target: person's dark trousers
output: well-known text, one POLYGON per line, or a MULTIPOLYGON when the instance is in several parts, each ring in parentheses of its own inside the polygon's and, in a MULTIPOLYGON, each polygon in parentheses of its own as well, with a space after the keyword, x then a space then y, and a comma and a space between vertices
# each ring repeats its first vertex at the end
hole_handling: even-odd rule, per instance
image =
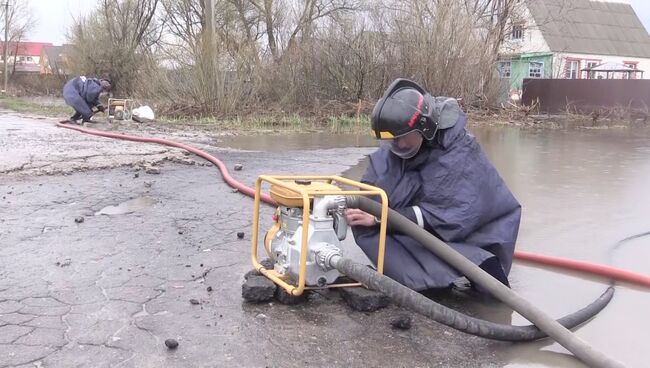
POLYGON ((83 117, 81 113, 75 111, 75 113, 70 119, 70 120, 75 121, 81 119, 83 117))

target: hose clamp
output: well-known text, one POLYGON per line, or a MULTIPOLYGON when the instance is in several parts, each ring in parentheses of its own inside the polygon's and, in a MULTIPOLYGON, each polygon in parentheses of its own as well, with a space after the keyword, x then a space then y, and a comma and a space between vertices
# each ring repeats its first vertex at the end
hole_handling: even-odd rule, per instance
POLYGON ((340 249, 331 244, 327 243, 322 243, 315 251, 314 249, 314 253, 316 264, 323 270, 327 272, 335 268, 331 265, 331 261, 332 257, 337 256, 342 257, 342 253, 340 249))

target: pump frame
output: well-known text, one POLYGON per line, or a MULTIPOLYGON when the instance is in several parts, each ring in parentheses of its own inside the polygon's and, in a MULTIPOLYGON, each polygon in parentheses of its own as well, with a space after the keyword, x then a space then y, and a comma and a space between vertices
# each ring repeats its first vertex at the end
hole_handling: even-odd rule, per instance
POLYGON ((115 120, 119 120, 128 121, 132 120, 134 105, 134 100, 132 99, 108 98, 108 104, 106 110, 106 114, 108 122, 112 122, 115 120), (116 119, 116 111, 117 107, 122 107, 123 119, 116 119))
POLYGON ((380 188, 338 176, 307 175, 297 176, 282 176, 261 175, 256 179, 251 242, 251 260, 255 269, 292 295, 299 296, 306 290, 313 289, 354 286, 360 286, 360 283, 338 284, 321 287, 306 287, 305 283, 308 231, 302 232, 298 285, 292 285, 285 281, 283 277, 274 270, 267 270, 257 259, 259 233, 259 221, 262 183, 264 182, 286 188, 301 195, 303 204, 302 227, 308 229, 311 211, 309 196, 318 197, 329 195, 342 195, 379 196, 381 200, 381 212, 377 264, 377 272, 382 274, 384 265, 385 245, 387 227, 388 199, 386 193, 380 188), (323 181, 330 184, 334 182, 347 185, 358 190, 312 190, 293 184, 295 180, 323 181))

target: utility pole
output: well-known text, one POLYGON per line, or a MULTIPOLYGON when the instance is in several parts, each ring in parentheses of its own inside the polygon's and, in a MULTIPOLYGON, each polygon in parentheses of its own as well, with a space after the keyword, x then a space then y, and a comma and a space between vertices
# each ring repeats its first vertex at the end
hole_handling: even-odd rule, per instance
POLYGON ((205 23, 207 30, 206 34, 208 43, 210 49, 213 49, 215 45, 215 4, 214 0, 206 0, 206 4, 205 11, 206 12, 205 17, 206 18, 205 23))
POLYGON ((3 93, 7 95, 8 72, 8 16, 9 0, 6 0, 4 6, 5 4, 5 22, 3 52, 4 50, 4 57, 3 61, 4 67, 4 75, 3 73, 4 81, 4 86, 3 93))
POLYGON ((204 19, 205 17, 204 25, 205 29, 203 29, 203 52, 201 64, 204 72, 204 76, 207 80, 208 89, 213 96, 216 94, 216 77, 215 50, 216 46, 215 37, 215 4, 214 0, 204 0, 204 19))

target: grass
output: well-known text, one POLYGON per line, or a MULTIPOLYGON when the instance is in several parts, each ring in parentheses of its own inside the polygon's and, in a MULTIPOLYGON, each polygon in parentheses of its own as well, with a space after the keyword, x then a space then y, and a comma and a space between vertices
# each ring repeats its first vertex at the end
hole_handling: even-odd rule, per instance
POLYGON ((219 119, 215 117, 206 117, 182 119, 180 118, 171 118, 163 116, 157 119, 157 122, 174 125, 186 125, 199 126, 205 128, 215 128, 232 131, 265 132, 272 131, 276 132, 321 131, 328 131, 334 133, 354 133, 369 130, 369 119, 366 115, 358 118, 352 118, 345 116, 311 117, 307 117, 296 114, 287 114, 289 115, 271 116, 259 115, 241 116, 219 119))
POLYGON ((43 104, 20 97, 6 96, 0 96, 0 108, 16 111, 22 113, 30 113, 54 117, 66 116, 71 113, 71 108, 67 106, 48 104, 43 104))
MULTIPOLYGON (((304 116, 296 113, 267 115, 259 114, 221 118, 213 116, 180 118, 176 117, 158 116, 154 124, 200 127, 206 129, 218 129, 228 131, 253 132, 303 132, 324 131, 343 134, 365 132, 369 130, 369 118, 366 114, 352 117, 346 115, 328 116, 304 116)), ((0 108, 26 113, 55 117, 68 116, 72 111, 70 107, 59 104, 35 101, 28 98, 0 95, 0 108)))
POLYGON ((329 117, 327 121, 327 125, 332 132, 337 133, 355 133, 369 131, 370 129, 370 121, 368 116, 364 115, 353 117, 343 115, 339 116, 335 116, 329 117))

